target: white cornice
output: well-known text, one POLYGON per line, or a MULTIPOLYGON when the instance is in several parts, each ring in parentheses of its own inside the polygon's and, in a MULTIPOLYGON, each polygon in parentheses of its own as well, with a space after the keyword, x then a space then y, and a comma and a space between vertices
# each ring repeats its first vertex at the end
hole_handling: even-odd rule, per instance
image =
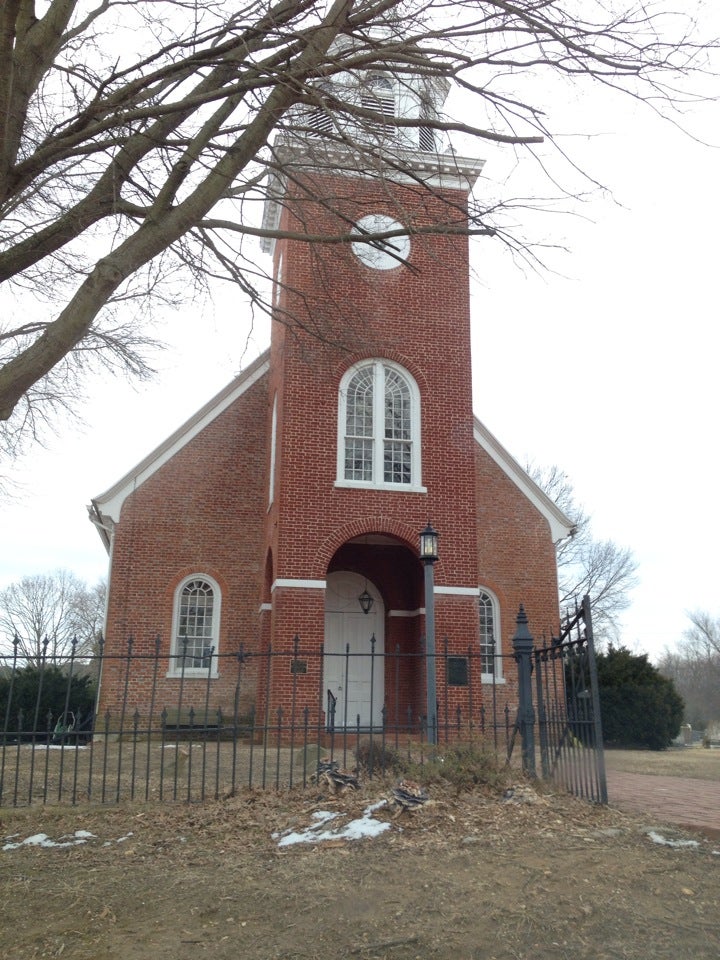
MULTIPOLYGON (((278 170, 270 175, 262 222, 263 229, 270 231, 278 229, 285 187, 284 170, 291 171, 295 177, 303 173, 335 175, 413 184, 420 182, 433 189, 471 191, 485 164, 485 160, 457 156, 451 152, 441 154, 399 147, 385 158, 369 156, 363 152, 317 140, 299 137, 292 142, 277 145, 274 151, 279 164, 278 170)), ((264 237, 261 242, 263 252, 273 254, 275 237, 264 237)))
POLYGON ((202 407, 188 420, 115 484, 106 491, 92 500, 88 510, 104 541, 108 546, 108 538, 104 534, 119 520, 121 508, 127 496, 140 486, 198 434, 266 374, 269 369, 269 351, 265 351, 237 377, 202 407))
POLYGON ((483 159, 458 156, 454 152, 438 153, 399 145, 387 150, 386 155, 372 155, 356 149, 306 137, 299 137, 291 142, 277 145, 275 153, 280 165, 279 174, 286 168, 297 174, 304 171, 361 177, 367 179, 380 178, 397 182, 416 182, 421 180, 429 185, 447 188, 471 189, 486 164, 483 159))
POLYGON ((549 525, 553 542, 557 543, 572 534, 575 525, 530 477, 527 473, 477 417, 474 417, 474 436, 476 441, 502 470, 505 474, 546 519, 549 525))

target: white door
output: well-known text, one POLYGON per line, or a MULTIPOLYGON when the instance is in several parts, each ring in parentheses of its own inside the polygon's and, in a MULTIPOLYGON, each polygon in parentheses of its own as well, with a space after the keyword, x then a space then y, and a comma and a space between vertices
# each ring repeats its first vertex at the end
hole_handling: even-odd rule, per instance
POLYGON ((329 700, 335 698, 334 726, 356 728, 359 715, 361 728, 381 724, 384 694, 384 609, 379 593, 373 585, 357 574, 346 572, 330 574, 327 580, 325 612, 325 705, 327 710, 329 700), (357 598, 366 588, 375 601, 369 614, 363 614, 357 598), (375 635, 374 655, 371 639, 375 635))

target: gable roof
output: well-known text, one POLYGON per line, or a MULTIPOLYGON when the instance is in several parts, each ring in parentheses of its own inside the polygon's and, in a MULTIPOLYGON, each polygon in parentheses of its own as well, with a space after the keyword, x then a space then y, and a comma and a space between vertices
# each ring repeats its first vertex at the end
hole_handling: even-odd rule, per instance
POLYGON ((477 417, 474 417, 474 437, 476 441, 502 470, 505 474, 546 519, 550 527, 553 542, 557 543, 574 533, 575 525, 527 473, 477 417))
MULTIPOLYGON (((105 492, 92 499, 87 511, 109 551, 113 525, 119 521, 121 509, 126 498, 174 456, 182 448, 256 383, 268 372, 270 351, 268 349, 157 447, 105 492)), ((573 532, 574 524, 543 491, 478 418, 474 417, 474 439, 524 495, 546 519, 550 527, 553 542, 557 543, 573 532)))
POLYGON ((140 486, 208 425, 264 376, 268 372, 270 351, 266 350, 252 363, 148 455, 105 492, 92 499, 88 509, 89 514, 108 550, 112 525, 118 522, 122 506, 127 496, 140 486))

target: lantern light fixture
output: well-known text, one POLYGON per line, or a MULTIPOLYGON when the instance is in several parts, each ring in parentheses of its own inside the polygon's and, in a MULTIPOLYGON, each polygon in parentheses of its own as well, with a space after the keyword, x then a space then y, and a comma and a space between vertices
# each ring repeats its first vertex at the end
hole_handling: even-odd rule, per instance
POLYGON ((368 616, 374 604, 374 599, 367 590, 367 582, 365 588, 358 598, 359 603, 363 613, 368 616))
POLYGON ((420 533, 420 549, 419 553, 420 559, 424 564, 434 564, 438 559, 438 546, 439 534, 428 521, 427 527, 420 533))

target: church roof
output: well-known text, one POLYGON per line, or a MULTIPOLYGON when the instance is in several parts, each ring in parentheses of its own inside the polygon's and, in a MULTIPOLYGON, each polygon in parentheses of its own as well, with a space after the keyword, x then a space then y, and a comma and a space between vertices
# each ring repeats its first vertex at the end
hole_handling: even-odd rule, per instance
POLYGON ((91 520, 96 526, 101 537, 109 549, 111 524, 118 522, 122 506, 126 498, 178 452, 210 423, 264 376, 268 372, 270 351, 267 350, 254 361, 157 447, 105 492, 94 498, 88 508, 91 520))
MULTIPOLYGON (((109 550, 112 525, 118 522, 124 500, 166 463, 209 424, 255 384, 265 376, 269 369, 270 350, 266 350, 251 364, 142 460, 106 491, 93 498, 88 508, 89 516, 109 550)), ((572 534, 574 524, 543 491, 478 418, 474 417, 474 439, 508 478, 530 501, 545 518, 550 526, 553 542, 557 542, 572 534)))
POLYGON ((508 478, 530 501, 546 519, 550 527, 553 542, 557 543, 574 533, 575 525, 509 453, 497 439, 478 418, 474 416, 474 437, 477 442, 502 470, 508 478))

